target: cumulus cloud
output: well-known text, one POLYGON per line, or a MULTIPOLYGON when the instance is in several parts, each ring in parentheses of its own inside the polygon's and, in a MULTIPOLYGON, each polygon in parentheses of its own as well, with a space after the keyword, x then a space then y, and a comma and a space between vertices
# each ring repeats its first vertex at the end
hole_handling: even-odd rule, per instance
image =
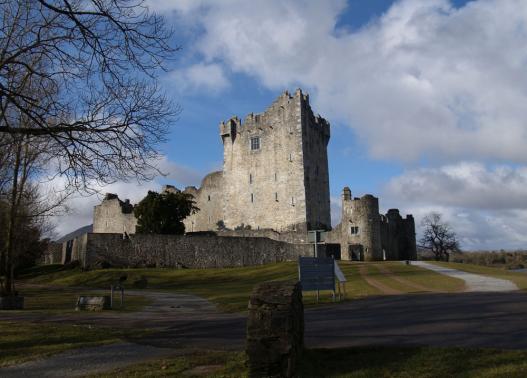
POLYGON ((218 93, 228 88, 230 85, 228 80, 221 65, 212 63, 210 64, 198 63, 188 67, 171 72, 169 76, 171 80, 175 82, 177 90, 181 92, 189 92, 206 91, 214 93, 218 93))
POLYGON ((189 18, 201 26, 203 32, 196 42, 198 51, 209 64, 222 64, 232 70, 253 76, 267 87, 277 89, 297 85, 310 89, 318 112, 347 123, 367 145, 372 157, 410 161, 425 157, 443 161, 462 159, 494 158, 502 161, 527 162, 527 154, 524 148, 527 138, 524 122, 527 117, 527 77, 524 73, 527 51, 524 47, 527 31, 527 2, 520 0, 482 0, 470 2, 462 8, 456 8, 447 0, 402 0, 393 4, 385 14, 357 31, 336 30, 337 19, 346 7, 345 1, 231 1, 226 2, 206 1, 175 3, 153 1, 154 6, 164 11, 173 10, 188 22, 189 18))
POLYGON ((471 250, 475 249, 524 248, 527 241, 525 230, 527 226, 527 168, 501 165, 490 167, 474 162, 461 162, 461 163, 432 168, 420 168, 407 171, 400 176, 390 179, 381 196, 381 205, 399 207, 405 212, 413 213, 417 221, 418 231, 420 231, 419 222, 425 215, 433 211, 442 213, 446 220, 450 222, 460 237, 464 248, 471 250))
POLYGON ((433 204, 459 207, 485 209, 527 209, 527 167, 521 167, 514 168, 504 165, 500 165, 490 168, 480 163, 472 162, 463 162, 453 165, 448 165, 436 168, 422 168, 408 171, 402 175, 394 178, 389 181, 387 190, 390 194, 405 202, 412 202, 418 204, 433 204))

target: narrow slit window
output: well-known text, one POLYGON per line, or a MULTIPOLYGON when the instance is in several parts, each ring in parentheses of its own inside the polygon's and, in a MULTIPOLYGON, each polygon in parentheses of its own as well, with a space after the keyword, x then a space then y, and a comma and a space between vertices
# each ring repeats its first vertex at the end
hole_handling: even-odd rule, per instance
POLYGON ((289 156, 289 161, 292 162, 292 153, 290 153, 289 156))
POLYGON ((253 183, 253 179, 252 174, 249 174, 249 183, 252 184, 253 183))
POLYGON ((274 180, 276 183, 277 179, 277 174, 275 171, 274 176, 274 180))
POLYGON ((359 227, 357 226, 351 226, 351 227, 350 231, 352 235, 357 235, 359 232, 359 227))
POLYGON ((208 201, 212 200, 211 199, 211 196, 209 194, 208 196, 208 201))
POLYGON ((279 193, 275 192, 275 201, 278 202, 278 194, 279 193))
POLYGON ((294 197, 291 197, 291 206, 295 206, 295 202, 294 197))
POLYGON ((250 196, 251 200, 251 203, 255 202, 254 201, 254 195, 255 194, 251 193, 251 198, 250 196))

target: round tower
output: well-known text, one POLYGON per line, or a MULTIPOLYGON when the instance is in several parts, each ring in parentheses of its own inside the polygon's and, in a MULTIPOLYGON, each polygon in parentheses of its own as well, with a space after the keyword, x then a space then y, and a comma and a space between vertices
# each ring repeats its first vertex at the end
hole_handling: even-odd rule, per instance
POLYGON ((368 194, 353 202, 355 216, 353 217, 358 225, 359 229, 358 232, 359 240, 363 247, 363 257, 365 261, 378 261, 383 259, 382 251, 380 227, 380 219, 378 198, 368 194))

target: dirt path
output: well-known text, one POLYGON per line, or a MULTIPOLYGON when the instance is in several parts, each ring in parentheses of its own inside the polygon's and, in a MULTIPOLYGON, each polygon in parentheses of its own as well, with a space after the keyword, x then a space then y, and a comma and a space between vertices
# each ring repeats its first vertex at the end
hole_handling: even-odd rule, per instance
POLYGON ((381 272, 381 273, 402 284, 410 287, 418 291, 425 292, 437 292, 437 291, 422 285, 415 283, 403 278, 399 277, 396 275, 391 271, 390 271, 388 267, 382 264, 377 264, 376 266, 381 272))
POLYGON ((368 284, 376 288, 382 292, 383 294, 390 295, 395 295, 402 294, 402 292, 396 289, 390 287, 376 280, 368 275, 367 267, 364 265, 359 266, 359 271, 361 275, 365 280, 368 284))

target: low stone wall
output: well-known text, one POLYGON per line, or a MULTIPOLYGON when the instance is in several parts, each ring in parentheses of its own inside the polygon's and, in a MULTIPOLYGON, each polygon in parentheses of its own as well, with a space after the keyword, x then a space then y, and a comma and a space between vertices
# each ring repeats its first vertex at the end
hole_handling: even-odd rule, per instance
POLYGON ((50 242, 43 256, 43 260, 44 264, 61 264, 62 262, 62 243, 50 242))
POLYGON ((250 297, 247 327, 247 353, 250 377, 290 377, 294 376, 298 360, 302 353, 304 342, 304 315, 301 286, 299 282, 284 281, 264 282, 256 287, 250 297))
POLYGON ((81 262, 83 267, 87 269, 101 267, 107 265, 117 267, 174 267, 197 268, 214 268, 259 265, 270 263, 295 260, 300 256, 312 254, 312 245, 294 244, 258 237, 223 237, 205 234, 193 235, 155 235, 141 234, 131 235, 127 240, 120 234, 103 234, 89 233, 79 237, 79 241, 75 244, 78 248, 74 254, 81 262))

